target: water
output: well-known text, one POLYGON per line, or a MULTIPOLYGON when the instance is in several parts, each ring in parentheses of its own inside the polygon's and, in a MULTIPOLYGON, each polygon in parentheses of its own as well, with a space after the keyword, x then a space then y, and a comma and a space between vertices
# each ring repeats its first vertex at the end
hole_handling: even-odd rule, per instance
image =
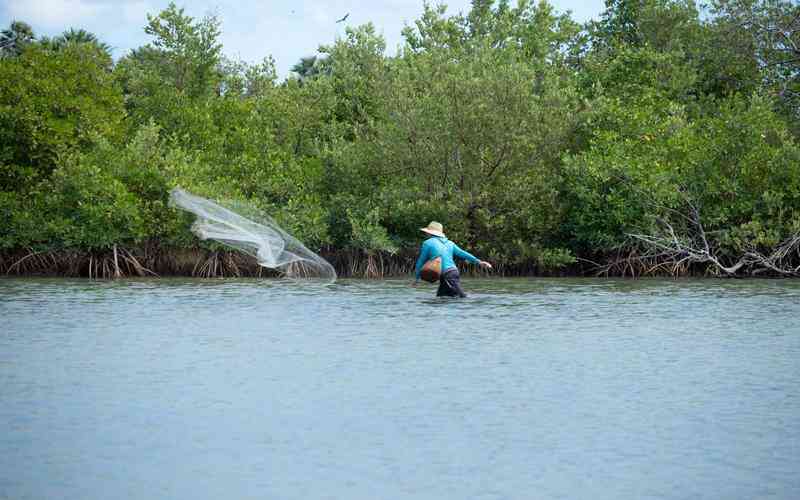
POLYGON ((468 300, 433 299, 433 288, 410 288, 406 281, 342 281, 327 289, 265 281, 164 280, 105 282, 50 280, 0 280, 0 498, 15 499, 409 499, 576 499, 797 499, 800 489, 800 281, 653 281, 537 279, 533 280, 465 280, 468 300))

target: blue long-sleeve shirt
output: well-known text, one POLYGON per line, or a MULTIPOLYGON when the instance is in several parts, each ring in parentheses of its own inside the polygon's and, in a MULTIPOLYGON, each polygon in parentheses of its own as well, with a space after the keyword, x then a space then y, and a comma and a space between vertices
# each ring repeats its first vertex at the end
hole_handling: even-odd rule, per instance
POLYGON ((442 258, 441 267, 442 273, 452 268, 457 268, 454 260, 454 256, 472 263, 477 263, 481 261, 471 254, 463 250, 454 243, 445 237, 434 236, 424 241, 421 247, 419 258, 417 259, 415 271, 416 279, 420 278, 422 268, 427 261, 440 257, 442 258))

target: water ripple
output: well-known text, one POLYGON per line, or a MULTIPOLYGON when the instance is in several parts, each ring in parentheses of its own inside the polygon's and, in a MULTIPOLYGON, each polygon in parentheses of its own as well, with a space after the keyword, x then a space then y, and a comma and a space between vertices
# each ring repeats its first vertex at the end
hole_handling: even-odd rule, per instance
POLYGON ((0 427, 0 497, 24 499, 162 498, 521 498, 679 499, 688 498, 800 498, 800 362, 800 282, 784 280, 464 279, 467 300, 436 299, 434 286, 411 287, 408 280, 371 281, 343 280, 327 287, 275 280, 123 280, 114 282, 0 279, 0 427))

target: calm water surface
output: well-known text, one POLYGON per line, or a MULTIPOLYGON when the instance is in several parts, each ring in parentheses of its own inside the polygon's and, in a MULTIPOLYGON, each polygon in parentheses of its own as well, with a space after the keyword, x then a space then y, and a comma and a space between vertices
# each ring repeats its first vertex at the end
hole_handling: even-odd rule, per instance
POLYGON ((179 280, 100 282, 52 280, 0 280, 0 498, 15 499, 557 499, 800 499, 800 281, 500 280, 487 281, 465 280, 468 300, 433 299, 433 288, 410 288, 407 281, 343 281, 326 288, 271 281, 179 280))

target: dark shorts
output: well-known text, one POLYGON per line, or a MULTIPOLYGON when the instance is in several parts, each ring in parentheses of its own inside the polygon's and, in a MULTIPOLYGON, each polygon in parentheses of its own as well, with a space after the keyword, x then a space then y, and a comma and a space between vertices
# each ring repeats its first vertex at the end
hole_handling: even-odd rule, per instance
POLYGON ((439 287, 437 293, 438 297, 446 296, 449 297, 466 297, 466 295, 462 289, 460 283, 460 275, 458 269, 452 268, 441 274, 439 282, 439 287))

